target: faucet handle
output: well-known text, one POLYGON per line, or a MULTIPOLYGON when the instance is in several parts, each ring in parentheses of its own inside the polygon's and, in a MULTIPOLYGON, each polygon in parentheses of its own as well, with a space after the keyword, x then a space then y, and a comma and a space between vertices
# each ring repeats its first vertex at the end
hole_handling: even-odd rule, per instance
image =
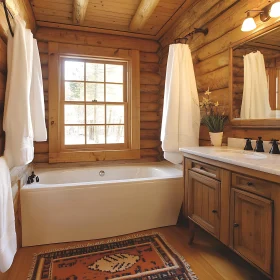
POLYGON ((270 143, 272 144, 271 150, 268 152, 271 154, 278 154, 280 153, 278 145, 279 143, 278 141, 280 140, 273 139, 272 138, 270 143))

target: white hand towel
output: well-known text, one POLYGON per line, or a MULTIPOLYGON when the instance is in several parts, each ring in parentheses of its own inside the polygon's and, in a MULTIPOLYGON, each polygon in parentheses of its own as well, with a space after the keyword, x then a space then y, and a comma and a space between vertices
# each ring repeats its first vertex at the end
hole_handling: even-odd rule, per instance
POLYGON ((191 53, 188 45, 182 44, 175 44, 170 46, 167 66, 164 99, 164 103, 161 136, 162 146, 165 159, 175 164, 181 163, 183 158, 181 153, 179 152, 179 148, 184 147, 199 146, 200 108, 199 110, 199 104, 198 95, 191 53))
POLYGON ((9 169, 5 160, 4 157, 0 157, 0 271, 3 272, 7 271, 10 267, 12 263, 17 250, 17 241, 15 227, 15 221, 13 200, 12 193, 9 169))
POLYGON ((31 87, 30 97, 31 107, 32 126, 33 126, 34 141, 47 141, 47 132, 45 120, 45 113, 44 96, 43 83, 41 65, 38 47, 36 39, 33 39, 33 67, 31 87))
POLYGON ((8 43, 8 73, 5 100, 4 122, 3 125, 6 133, 5 150, 5 155, 7 162, 10 167, 15 166, 21 166, 30 163, 33 159, 34 155, 33 140, 33 134, 30 105, 30 94, 32 70, 33 52, 33 36, 30 30, 25 29, 25 23, 19 16, 15 16, 14 20, 15 24, 14 31, 14 38, 9 34, 8 43))

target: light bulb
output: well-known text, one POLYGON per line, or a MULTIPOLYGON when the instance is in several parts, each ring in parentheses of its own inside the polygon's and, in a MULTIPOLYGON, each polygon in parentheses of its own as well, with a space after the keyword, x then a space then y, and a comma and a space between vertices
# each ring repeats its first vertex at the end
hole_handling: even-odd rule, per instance
POLYGON ((271 6, 270 12, 269 10, 269 15, 271 18, 275 18, 280 17, 280 3, 279 1, 275 3, 271 6))
POLYGON ((255 22, 253 18, 251 17, 247 17, 244 21, 242 25, 241 31, 242 30, 244 32, 248 32, 253 30, 257 27, 255 22))

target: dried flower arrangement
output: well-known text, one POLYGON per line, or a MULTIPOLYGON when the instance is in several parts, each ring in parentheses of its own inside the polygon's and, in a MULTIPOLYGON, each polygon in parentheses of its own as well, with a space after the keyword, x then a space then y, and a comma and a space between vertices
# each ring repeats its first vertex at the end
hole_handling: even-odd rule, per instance
POLYGON ((206 97, 203 97, 202 101, 200 103, 200 108, 205 110, 205 114, 202 116, 201 120, 201 124, 206 126, 209 130, 209 132, 217 133, 218 132, 223 132, 225 123, 228 119, 228 116, 226 116, 224 111, 222 112, 220 111, 219 102, 215 102, 210 99, 211 91, 210 93, 209 87, 208 89, 205 93, 206 97))

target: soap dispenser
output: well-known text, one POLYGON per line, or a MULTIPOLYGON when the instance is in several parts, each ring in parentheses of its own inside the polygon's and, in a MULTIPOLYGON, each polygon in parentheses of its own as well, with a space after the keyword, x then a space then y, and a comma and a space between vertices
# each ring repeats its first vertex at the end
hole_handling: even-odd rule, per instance
POLYGON ((249 150, 253 151, 251 140, 253 139, 250 138, 243 138, 246 139, 246 144, 244 148, 244 150, 249 150))
POLYGON ((254 150, 256 152, 264 152, 263 143, 262 137, 258 137, 258 140, 256 142, 256 146, 254 150))
POLYGON ((278 145, 279 144, 278 141, 280 140, 272 139, 270 143, 272 144, 272 146, 269 152, 271 154, 280 154, 279 148, 278 145))

